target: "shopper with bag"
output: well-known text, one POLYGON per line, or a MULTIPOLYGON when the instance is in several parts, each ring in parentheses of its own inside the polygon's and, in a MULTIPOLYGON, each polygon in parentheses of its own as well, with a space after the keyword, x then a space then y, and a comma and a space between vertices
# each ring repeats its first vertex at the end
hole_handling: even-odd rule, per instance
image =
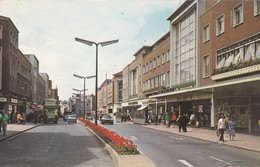
POLYGON ((229 123, 228 122, 229 128, 229 132, 230 140, 234 140, 235 135, 234 124, 233 119, 231 116, 229 123))
POLYGON ((224 118, 224 116, 225 115, 221 114, 221 117, 218 121, 218 129, 220 133, 220 137, 219 140, 223 142, 224 142, 224 133, 226 126, 226 122, 224 118))

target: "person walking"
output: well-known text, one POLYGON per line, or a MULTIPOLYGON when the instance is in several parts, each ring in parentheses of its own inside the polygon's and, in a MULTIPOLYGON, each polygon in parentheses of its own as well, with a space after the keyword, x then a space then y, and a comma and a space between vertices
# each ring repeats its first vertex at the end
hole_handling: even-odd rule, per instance
POLYGON ((195 114, 193 112, 190 117, 190 122, 191 124, 193 130, 195 126, 195 114))
POLYGON ((221 114, 221 117, 218 121, 218 129, 220 132, 220 136, 219 140, 223 142, 224 142, 224 133, 226 126, 226 122, 224 118, 224 116, 225 115, 221 114))
POLYGON ((228 124, 229 128, 229 132, 230 140, 234 140, 235 134, 234 125, 233 118, 231 117, 228 124))
POLYGON ((7 126, 7 122, 9 117, 8 116, 5 111, 3 111, 2 124, 3 135, 6 136, 7 126))
POLYGON ((158 123, 160 126, 161 122, 162 116, 160 113, 158 116, 158 123))
POLYGON ((168 112, 166 112, 165 118, 165 122, 167 129, 169 126, 169 122, 170 118, 168 112))
POLYGON ((175 128, 176 120, 176 114, 174 112, 171 119, 172 123, 174 129, 175 128))
POLYGON ((184 114, 180 114, 179 119, 178 117, 179 127, 179 132, 181 132, 181 128, 183 132, 186 132, 185 127, 186 121, 184 116, 182 115, 184 114))

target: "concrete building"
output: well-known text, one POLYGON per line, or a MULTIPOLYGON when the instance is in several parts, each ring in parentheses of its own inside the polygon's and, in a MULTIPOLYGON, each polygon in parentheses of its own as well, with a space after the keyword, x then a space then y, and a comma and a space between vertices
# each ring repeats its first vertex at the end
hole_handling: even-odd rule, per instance
POLYGON ((44 81, 46 86, 45 93, 45 97, 47 98, 51 98, 51 92, 50 94, 52 87, 49 87, 49 75, 46 73, 41 73, 39 74, 43 79, 44 81))
POLYGON ((46 88, 44 79, 40 76, 42 75, 39 75, 39 79, 38 88, 39 89, 38 93, 39 91, 38 96, 38 103, 39 105, 43 105, 44 103, 45 98, 46 100, 46 88))
POLYGON ((121 113, 123 98, 123 71, 122 71, 120 72, 119 72, 115 74, 113 74, 114 78, 113 79, 113 111, 112 111, 114 116, 117 116, 115 117, 114 117, 116 121, 119 121, 120 123, 121 119, 121 113), (117 120, 116 119, 117 117, 117 120))
POLYGON ((101 85, 98 89, 98 100, 97 98, 98 104, 98 110, 97 108, 98 113, 97 113, 99 117, 105 114, 108 114, 109 111, 107 110, 108 108, 108 104, 112 103, 112 84, 111 86, 112 80, 110 79, 106 79, 101 85), (109 95, 109 100, 108 98, 109 95), (110 89, 111 87, 111 91, 110 89))
POLYGON ((31 63, 31 71, 30 69, 31 75, 31 80, 32 96, 32 100, 34 105, 37 105, 39 101, 38 98, 39 89, 38 91, 39 74, 39 62, 37 58, 34 54, 25 54, 26 59, 31 63))

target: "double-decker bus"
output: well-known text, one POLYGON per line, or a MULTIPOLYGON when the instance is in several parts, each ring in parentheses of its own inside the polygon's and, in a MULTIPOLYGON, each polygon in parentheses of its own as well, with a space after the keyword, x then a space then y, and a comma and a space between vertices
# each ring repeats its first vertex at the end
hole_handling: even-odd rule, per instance
POLYGON ((58 111, 59 107, 57 99, 45 99, 44 102, 44 123, 51 122, 57 123, 58 121, 58 111))

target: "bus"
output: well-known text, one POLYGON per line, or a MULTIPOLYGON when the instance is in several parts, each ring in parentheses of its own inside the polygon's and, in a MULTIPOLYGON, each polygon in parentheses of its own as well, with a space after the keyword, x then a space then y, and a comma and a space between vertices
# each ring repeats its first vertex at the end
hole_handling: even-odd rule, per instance
POLYGON ((59 106, 58 103, 57 99, 53 99, 49 98, 51 99, 45 99, 44 102, 44 123, 46 124, 48 122, 52 122, 57 123, 59 118, 58 115, 59 106))

